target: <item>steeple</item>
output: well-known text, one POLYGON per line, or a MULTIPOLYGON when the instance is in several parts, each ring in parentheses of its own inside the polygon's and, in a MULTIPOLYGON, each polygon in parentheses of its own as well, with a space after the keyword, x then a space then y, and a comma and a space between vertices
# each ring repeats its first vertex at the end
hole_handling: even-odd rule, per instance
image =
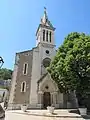
POLYGON ((41 20, 42 25, 43 24, 47 24, 46 23, 48 20, 47 12, 46 11, 46 7, 44 7, 44 14, 41 20))
POLYGON ((54 45, 54 31, 55 29, 49 20, 48 17, 46 8, 44 6, 44 14, 42 18, 41 17, 41 21, 36 32, 36 46, 40 44, 38 43, 45 43, 50 45, 54 45))
POLYGON ((55 29, 51 23, 48 18, 46 7, 44 7, 44 14, 42 18, 41 19, 41 24, 44 25, 48 26, 53 29, 55 29))

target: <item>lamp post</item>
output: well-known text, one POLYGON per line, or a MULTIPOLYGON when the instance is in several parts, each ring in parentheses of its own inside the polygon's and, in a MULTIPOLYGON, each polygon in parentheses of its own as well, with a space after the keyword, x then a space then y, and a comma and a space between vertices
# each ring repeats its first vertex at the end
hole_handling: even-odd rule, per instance
POLYGON ((0 68, 1 68, 4 62, 2 57, 0 55, 0 68))

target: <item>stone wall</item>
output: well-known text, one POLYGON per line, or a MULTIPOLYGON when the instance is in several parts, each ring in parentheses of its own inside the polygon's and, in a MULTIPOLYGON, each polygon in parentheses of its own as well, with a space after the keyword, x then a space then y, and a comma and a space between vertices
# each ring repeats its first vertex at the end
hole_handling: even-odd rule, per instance
POLYGON ((18 104, 23 104, 24 102, 29 103, 30 91, 31 79, 32 65, 32 61, 33 57, 32 59, 33 52, 32 51, 29 51, 25 52, 19 53, 19 58, 18 67, 18 71, 16 81, 15 91, 13 103, 18 104), (26 83, 26 92, 21 92, 21 83, 25 81, 26 83), (23 67, 24 63, 27 63, 28 64, 27 73, 25 76, 23 73, 23 67))

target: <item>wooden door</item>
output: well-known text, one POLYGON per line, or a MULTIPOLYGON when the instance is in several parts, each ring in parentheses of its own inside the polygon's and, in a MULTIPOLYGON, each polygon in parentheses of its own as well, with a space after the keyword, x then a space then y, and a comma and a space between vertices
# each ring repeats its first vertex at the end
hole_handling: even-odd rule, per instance
POLYGON ((51 99, 50 92, 44 92, 43 99, 43 104, 44 108, 48 108, 46 107, 51 105, 51 99))

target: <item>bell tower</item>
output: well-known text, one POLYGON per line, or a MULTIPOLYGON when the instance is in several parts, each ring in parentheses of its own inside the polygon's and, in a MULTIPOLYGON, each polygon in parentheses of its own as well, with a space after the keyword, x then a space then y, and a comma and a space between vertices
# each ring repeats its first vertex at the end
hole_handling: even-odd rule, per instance
POLYGON ((36 45, 39 49, 39 64, 40 62, 39 66, 40 70, 39 69, 40 73, 37 74, 41 76, 40 77, 47 72, 46 70, 46 66, 47 68, 50 64, 51 59, 55 56, 56 52, 55 48, 55 44, 54 33, 55 29, 48 18, 47 12, 45 7, 44 10, 44 14, 42 18, 41 17, 41 21, 36 32, 36 45))
POLYGON ((44 14, 42 18, 41 17, 41 21, 36 32, 36 46, 38 46, 40 44, 44 44, 55 45, 54 37, 54 33, 55 29, 51 23, 48 18, 47 12, 45 6, 44 8, 44 14))

